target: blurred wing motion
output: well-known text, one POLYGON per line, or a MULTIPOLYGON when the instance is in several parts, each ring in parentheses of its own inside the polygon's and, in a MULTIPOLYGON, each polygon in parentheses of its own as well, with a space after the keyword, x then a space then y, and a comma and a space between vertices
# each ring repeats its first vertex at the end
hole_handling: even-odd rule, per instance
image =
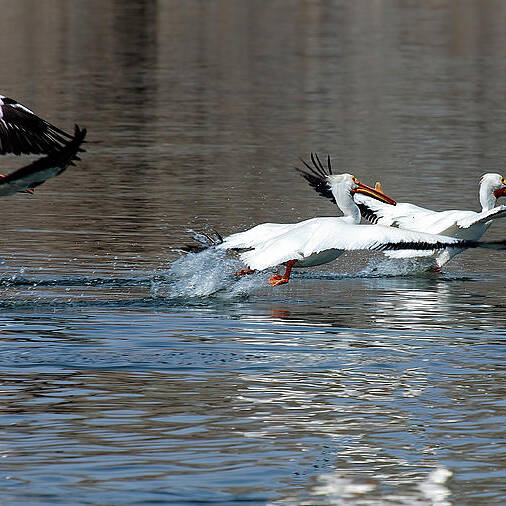
POLYGON ((86 129, 80 129, 76 124, 73 138, 62 146, 53 149, 48 155, 33 162, 7 175, 0 178, 0 196, 5 196, 24 191, 33 189, 52 177, 59 175, 70 165, 74 165, 74 161, 80 160, 78 153, 84 151, 81 147, 86 135, 86 129))
POLYGON ((0 154, 5 154, 10 153, 18 155, 23 154, 32 154, 49 153, 55 148, 63 146, 72 136, 37 116, 29 109, 13 99, 0 95, 0 154))

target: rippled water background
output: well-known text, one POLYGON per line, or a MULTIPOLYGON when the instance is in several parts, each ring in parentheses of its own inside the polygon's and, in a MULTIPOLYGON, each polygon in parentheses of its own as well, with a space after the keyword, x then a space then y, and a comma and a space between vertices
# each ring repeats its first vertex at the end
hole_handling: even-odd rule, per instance
MULTIPOLYGON (((0 314, 0 502, 26 504, 207 504, 486 505, 506 503, 506 396, 505 255, 475 250, 458 256, 439 277, 410 277, 410 266, 385 264, 379 255, 346 255, 329 266, 298 272, 290 284, 271 289, 266 272, 238 281, 231 276, 236 261, 212 254, 180 260, 174 248, 189 241, 188 229, 215 226, 224 235, 264 221, 290 222, 336 211, 310 190, 291 168, 311 151, 333 154, 335 167, 352 172, 368 183, 380 180, 392 197, 435 208, 477 208, 477 184, 482 172, 504 172, 506 125, 506 4, 501 1, 257 1, 138 1, 0 1, 1 93, 18 99, 55 124, 70 130, 75 122, 89 129, 89 142, 82 163, 40 187, 33 196, 21 195, 0 200, 3 223, 0 314)), ((490 239, 506 236, 500 221, 486 235, 490 239)), ((23 162, 5 157, 3 173, 23 162)))

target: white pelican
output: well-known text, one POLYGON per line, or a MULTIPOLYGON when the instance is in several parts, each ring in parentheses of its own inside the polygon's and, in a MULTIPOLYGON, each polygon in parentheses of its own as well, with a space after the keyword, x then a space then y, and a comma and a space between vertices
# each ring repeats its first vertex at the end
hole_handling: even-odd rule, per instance
POLYGON ((6 154, 11 153, 16 155, 25 154, 32 154, 49 153, 52 149, 64 145, 72 136, 37 116, 29 109, 15 100, 4 96, 0 94, 0 154, 6 154))
POLYGON ((218 235, 214 238, 204 235, 205 240, 199 241, 207 246, 211 244, 218 249, 250 249, 239 256, 247 267, 235 274, 245 274, 286 263, 286 272, 282 275, 278 274, 270 278, 269 283, 273 286, 289 282, 292 268, 316 266, 330 262, 338 257, 346 250, 381 250, 416 249, 431 250, 454 246, 460 247, 465 244, 474 247, 480 246, 501 249, 505 247, 504 243, 489 245, 483 245, 444 236, 404 230, 380 225, 360 225, 360 211, 352 197, 358 193, 366 195, 391 205, 395 205, 395 201, 378 190, 369 187, 361 183, 351 174, 327 175, 325 181, 344 216, 340 217, 322 217, 309 219, 296 224, 285 224, 267 223, 256 226, 246 231, 230 235, 223 239, 218 235))
POLYGON ((81 147, 86 135, 86 129, 80 129, 76 124, 75 129, 74 137, 60 146, 55 147, 45 156, 5 176, 0 174, 0 196, 7 196, 19 192, 27 192, 31 193, 35 187, 41 184, 50 178, 58 175, 64 171, 69 165, 74 165, 74 161, 80 160, 78 153, 84 151, 81 147))
MULTIPOLYGON (((354 197, 363 217, 376 224, 395 227, 402 229, 439 234, 474 241, 478 241, 490 226, 494 219, 506 217, 506 206, 502 205, 497 206, 497 199, 502 196, 506 196, 506 180, 500 174, 488 173, 483 176, 480 183, 479 198, 482 209, 480 212, 462 210, 434 211, 408 203, 399 203, 394 207, 372 199, 368 195, 356 194, 354 197)), ((303 161, 310 173, 297 169, 315 190, 321 195, 335 201, 334 197, 326 185, 327 172, 331 174, 332 170, 329 156, 326 170, 316 155, 310 154, 314 167, 303 161)), ((389 256, 401 258, 422 256, 429 257, 429 267, 434 270, 438 270, 453 257, 462 252, 466 248, 448 248, 440 251, 392 251, 385 253, 389 256)), ((377 189, 381 187, 377 182, 377 189)))

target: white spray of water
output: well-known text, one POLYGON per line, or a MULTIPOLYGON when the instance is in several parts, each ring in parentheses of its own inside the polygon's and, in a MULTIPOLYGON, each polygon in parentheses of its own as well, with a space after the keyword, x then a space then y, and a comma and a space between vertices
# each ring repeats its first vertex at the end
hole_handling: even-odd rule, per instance
POLYGON ((218 296, 222 298, 234 298, 249 295, 266 283, 266 273, 260 273, 244 276, 237 276, 233 273, 245 267, 239 260, 228 257, 225 251, 210 248, 198 253, 190 253, 173 262, 162 280, 153 281, 151 291, 152 297, 165 297, 176 298, 218 296))
MULTIPOLYGON (((152 281, 151 292, 151 297, 176 298, 199 298, 213 296, 226 299, 248 296, 260 289, 268 287, 267 280, 271 274, 265 271, 243 276, 235 276, 235 272, 245 267, 243 263, 236 258, 232 258, 223 250, 218 250, 212 247, 199 253, 188 253, 172 263, 169 269, 152 281)), ((355 273, 341 273, 336 275, 339 279, 346 277, 368 278, 400 276, 427 276, 427 263, 418 258, 408 259, 389 259, 380 258, 371 260, 367 266, 355 273)), ((321 272, 309 270, 303 274, 303 278, 316 279, 321 278, 321 272)), ((325 275, 324 280, 330 277, 325 275)))
POLYGON ((435 274, 428 269, 434 264, 431 261, 423 258, 415 258, 393 259, 381 257, 372 259, 369 264, 357 273, 357 277, 380 277, 403 276, 425 276, 435 274))

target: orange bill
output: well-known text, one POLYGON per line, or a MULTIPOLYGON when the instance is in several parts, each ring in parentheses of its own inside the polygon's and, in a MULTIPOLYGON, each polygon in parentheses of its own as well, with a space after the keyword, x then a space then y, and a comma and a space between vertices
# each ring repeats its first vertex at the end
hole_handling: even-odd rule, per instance
POLYGON ((396 205, 396 201, 391 198, 378 189, 373 188, 366 185, 356 180, 357 187, 350 193, 361 193, 370 197, 386 203, 392 205, 396 205))

